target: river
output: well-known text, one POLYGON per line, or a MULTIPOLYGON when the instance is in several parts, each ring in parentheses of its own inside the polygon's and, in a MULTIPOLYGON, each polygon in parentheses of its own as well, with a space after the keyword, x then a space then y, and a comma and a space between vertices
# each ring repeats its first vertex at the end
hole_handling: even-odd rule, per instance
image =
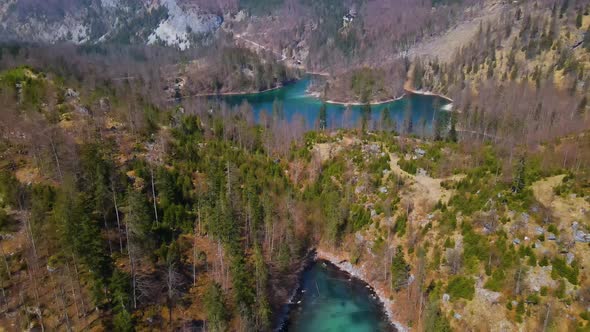
POLYGON ((291 332, 310 332, 314 331, 329 332, 357 332, 396 331, 389 323, 383 308, 376 296, 367 286, 364 282, 354 278, 328 262, 320 260, 312 264, 303 274, 300 291, 294 301, 296 303, 291 307, 290 315, 284 330, 291 332))
MULTIPOLYGON (((322 102, 319 98, 307 94, 307 88, 314 78, 310 75, 302 79, 278 89, 265 92, 240 95, 223 95, 215 97, 219 102, 223 102, 232 107, 238 106, 246 101, 252 106, 255 118, 259 120, 262 112, 271 113, 273 109, 273 103, 281 106, 283 116, 290 121, 297 119, 304 120, 307 127, 312 127, 317 123, 319 112, 322 102)), ((412 94, 391 102, 371 106, 370 124, 377 125, 381 119, 381 112, 385 106, 389 109, 391 118, 400 129, 407 117, 411 116, 414 132, 420 132, 422 123, 426 124, 426 131, 431 129, 432 120, 448 113, 443 110, 450 102, 435 96, 412 94)), ((360 120, 362 107, 358 105, 351 106, 350 111, 346 113, 346 106, 339 104, 327 104, 327 120, 329 128, 345 128, 355 126, 360 120)))

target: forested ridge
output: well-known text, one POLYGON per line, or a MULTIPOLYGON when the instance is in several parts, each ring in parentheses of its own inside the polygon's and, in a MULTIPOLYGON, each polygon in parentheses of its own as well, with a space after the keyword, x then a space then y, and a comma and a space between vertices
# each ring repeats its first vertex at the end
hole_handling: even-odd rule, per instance
MULTIPOLYGON (((268 329, 271 322, 271 300, 267 295, 271 282, 267 265, 275 260, 275 277, 296 267, 291 260, 306 254, 302 236, 296 234, 292 213, 293 191, 279 165, 265 153, 261 137, 263 130, 238 117, 234 118, 236 127, 228 126, 219 115, 182 115, 178 109, 162 110, 138 97, 138 112, 130 122, 118 123, 112 113, 119 101, 112 97, 95 108, 81 106, 81 101, 98 96, 81 96, 40 72, 27 67, 19 67, 2 73, 3 97, 15 106, 2 115, 14 122, 3 122, 3 225, 6 230, 21 229, 17 237, 6 238, 27 250, 7 253, 4 268, 5 309, 17 312, 16 321, 24 327, 33 320, 36 325, 79 329, 101 323, 103 315, 110 317, 103 322, 108 329, 128 330, 141 321, 131 313, 145 312, 149 320, 160 316, 159 305, 168 309, 165 322, 150 323, 163 328, 178 327, 170 318, 177 319, 173 309, 183 303, 181 311, 193 309, 190 303, 196 305, 200 314, 210 313, 209 327, 228 325, 227 305, 231 305, 243 328, 268 329), (19 182, 14 171, 24 169, 26 181, 19 182), (190 290, 205 301, 186 300, 190 290), (31 132, 30 125, 46 126, 42 132, 31 132), (234 296, 222 302, 223 295, 230 287, 234 296), (45 282, 52 282, 52 291, 40 289, 45 282), (55 297, 59 308, 49 306, 55 297), (62 313, 50 314, 44 311, 55 309, 62 313), (240 139, 232 135, 231 130, 239 131, 240 139), (31 312, 21 312, 22 308, 33 308, 31 312), (38 139, 47 141, 47 145, 39 144, 38 139)), ((284 298, 274 298, 272 303, 276 308, 284 298)))

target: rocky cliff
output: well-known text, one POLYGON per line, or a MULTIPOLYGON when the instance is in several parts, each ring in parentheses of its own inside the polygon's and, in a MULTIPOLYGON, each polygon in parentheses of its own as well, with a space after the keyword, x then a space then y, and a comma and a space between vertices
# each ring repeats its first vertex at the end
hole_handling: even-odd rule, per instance
POLYGON ((110 42, 144 44, 162 44, 185 49, 192 46, 201 36, 209 34, 219 28, 223 20, 210 6, 201 6, 197 3, 172 0, 143 0, 139 1, 121 0, 9 0, 0 3, 0 39, 4 41, 19 41, 48 43, 71 42, 78 44, 93 44, 103 42, 110 42))

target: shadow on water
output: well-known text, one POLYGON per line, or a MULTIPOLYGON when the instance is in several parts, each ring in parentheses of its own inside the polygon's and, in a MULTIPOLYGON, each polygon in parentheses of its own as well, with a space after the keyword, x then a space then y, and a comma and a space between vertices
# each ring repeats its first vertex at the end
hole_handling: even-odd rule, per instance
POLYGON ((335 266, 328 262, 320 260, 313 263, 305 270, 301 278, 300 288, 292 306, 287 320, 281 331, 305 332, 310 331, 339 331, 352 332, 395 331, 395 329, 389 322, 383 307, 367 284, 340 270, 335 266))

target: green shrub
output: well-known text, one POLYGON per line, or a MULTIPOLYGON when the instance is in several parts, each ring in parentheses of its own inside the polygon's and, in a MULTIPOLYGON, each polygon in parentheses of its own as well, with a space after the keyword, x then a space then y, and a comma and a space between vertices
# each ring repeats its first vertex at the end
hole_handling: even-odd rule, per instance
POLYGON ((439 309, 438 302, 434 301, 429 301, 426 307, 424 326, 424 331, 450 332, 452 329, 448 320, 444 313, 439 309))
POLYGON ((506 280, 506 273, 501 269, 496 269, 492 274, 491 278, 488 279, 484 285, 485 288, 494 291, 499 292, 503 288, 505 280, 506 280))
POLYGON ((352 206, 351 213, 351 224, 350 224, 353 233, 361 229, 366 225, 370 224, 371 220, 370 213, 364 207, 364 206, 356 204, 352 206))
POLYGON ((516 309, 516 312, 519 316, 520 315, 524 314, 525 310, 524 301, 523 302, 522 300, 518 302, 516 309))
POLYGON ((451 299, 456 299, 461 298, 469 300, 473 299, 475 292, 475 281, 473 278, 460 276, 454 276, 449 282, 447 288, 447 292, 451 297, 451 299))
POLYGON ((527 296, 527 303, 531 304, 536 305, 540 303, 540 298, 538 294, 534 293, 533 293, 527 296))
POLYGON ((416 174, 417 172, 418 167, 416 162, 413 160, 409 160, 401 159, 398 161, 398 165, 399 165, 401 169, 410 174, 416 174))
POLYGON ((559 232, 557 228, 554 224, 550 224, 548 227, 548 232, 552 233, 556 235, 559 235, 559 232))
POLYGON ((560 299, 562 299, 565 297, 566 285, 564 280, 563 279, 559 279, 558 282, 558 286, 556 290, 555 291, 555 296, 560 299))
POLYGON ((455 243, 454 240, 449 237, 447 237, 444 243, 444 247, 447 248, 453 248, 455 247, 455 243))
POLYGON ((489 252, 489 242, 486 237, 475 232, 471 226, 465 222, 462 224, 463 234, 464 252, 465 262, 473 261, 472 262, 484 261, 488 258, 489 252))
POLYGON ((394 234, 396 234, 401 237, 405 235, 407 222, 407 215, 405 214, 401 214, 396 220, 396 222, 394 228, 394 234))
POLYGON ((568 280, 571 284, 578 285, 578 280, 579 268, 574 260, 570 268, 564 258, 556 257, 552 260, 552 266, 553 266, 551 274, 553 279, 557 279, 558 277, 562 277, 568 280))
POLYGON ((549 265, 549 262, 547 257, 546 256, 542 256, 544 257, 539 261, 539 266, 544 267, 549 265))

